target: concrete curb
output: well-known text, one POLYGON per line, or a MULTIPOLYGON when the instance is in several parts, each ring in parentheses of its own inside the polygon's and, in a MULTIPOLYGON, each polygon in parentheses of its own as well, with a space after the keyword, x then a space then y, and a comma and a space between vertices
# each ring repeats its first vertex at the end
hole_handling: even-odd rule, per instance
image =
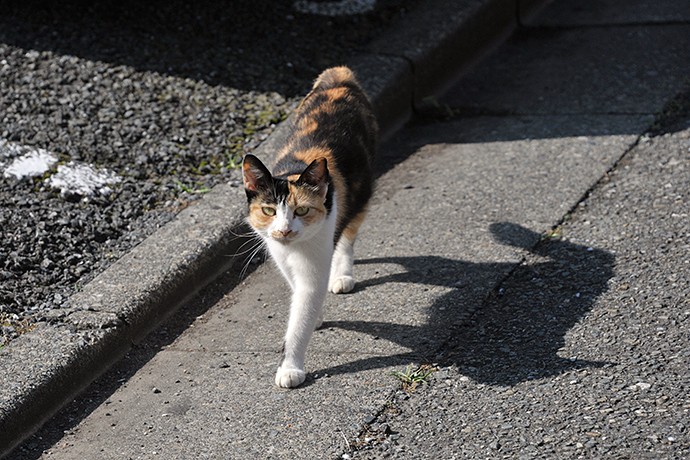
MULTIPOLYGON (((244 194, 242 188, 224 184, 216 188, 114 264, 71 298, 58 327, 43 324, 17 339, 0 352, 0 375, 11 376, 0 387, 0 458, 6 455, 115 362, 123 357, 131 347, 197 292, 233 265, 238 248, 243 244, 244 194)), ((415 103, 442 90, 463 70, 494 44, 508 35, 518 24, 518 15, 542 5, 537 1, 529 1, 529 9, 519 0, 433 0, 410 12, 362 55, 356 56, 348 64, 355 69, 363 86, 372 98, 384 136, 393 132, 410 118, 415 103)), ((286 132, 283 124, 254 153, 269 161, 286 132)))

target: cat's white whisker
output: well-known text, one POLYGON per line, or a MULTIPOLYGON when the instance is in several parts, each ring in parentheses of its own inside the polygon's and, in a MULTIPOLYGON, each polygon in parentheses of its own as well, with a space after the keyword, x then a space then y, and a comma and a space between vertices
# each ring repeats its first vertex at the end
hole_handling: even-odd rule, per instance
POLYGON ((264 249, 265 245, 263 241, 259 240, 257 246, 253 247, 253 251, 246 259, 243 267, 240 273, 240 279, 243 279, 246 275, 250 265, 258 253, 264 249))
POLYGON ((242 249, 249 244, 257 243, 262 245, 263 241, 260 236, 254 234, 249 237, 248 240, 243 243, 238 249, 236 253, 231 256, 235 256, 233 257, 241 256, 253 250, 255 246, 251 246, 246 251, 242 249))
POLYGON ((235 232, 232 228, 230 231, 231 235, 237 238, 248 238, 255 237, 257 236, 255 232, 251 230, 247 230, 246 232, 240 233, 235 232))

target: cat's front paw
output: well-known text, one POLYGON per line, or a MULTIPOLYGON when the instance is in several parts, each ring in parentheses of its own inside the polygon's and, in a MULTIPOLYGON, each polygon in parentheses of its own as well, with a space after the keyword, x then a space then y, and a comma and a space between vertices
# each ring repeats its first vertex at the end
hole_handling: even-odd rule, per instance
POLYGON ((275 384, 280 387, 285 388, 293 388, 298 386, 305 381, 306 375, 304 371, 299 369, 293 368, 286 368, 280 367, 277 371, 275 378, 275 384))
POLYGON ((329 291, 335 294, 347 293, 352 291, 354 287, 355 283, 354 278, 350 276, 340 276, 330 281, 329 291))

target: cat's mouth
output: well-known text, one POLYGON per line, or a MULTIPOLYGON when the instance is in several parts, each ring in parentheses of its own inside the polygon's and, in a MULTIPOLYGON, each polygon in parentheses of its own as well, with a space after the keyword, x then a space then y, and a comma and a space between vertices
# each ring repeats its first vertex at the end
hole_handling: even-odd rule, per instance
POLYGON ((275 232, 271 233, 271 238, 276 241, 285 244, 287 244, 293 241, 297 238, 297 234, 291 231, 286 233, 284 232, 275 232))

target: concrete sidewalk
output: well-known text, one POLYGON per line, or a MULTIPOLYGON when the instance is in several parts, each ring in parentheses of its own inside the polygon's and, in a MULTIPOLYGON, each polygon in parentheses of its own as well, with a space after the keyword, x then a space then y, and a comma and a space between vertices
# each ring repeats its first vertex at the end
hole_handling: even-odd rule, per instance
POLYGON ((617 2, 608 0, 597 16, 582 13, 575 2, 556 2, 441 98, 424 100, 418 120, 384 145, 380 158, 378 191, 358 245, 357 288, 350 296, 328 296, 326 323, 313 339, 307 364, 310 375, 304 387, 284 392, 271 384, 286 319, 286 287, 271 263, 259 266, 242 282, 231 269, 146 340, 13 454, 12 458, 372 458, 530 458, 613 457, 686 458, 688 454, 688 338, 683 326, 688 322, 688 204, 690 117, 687 76, 690 72, 690 16, 667 3, 655 1, 653 18, 640 0, 627 16, 615 15, 617 2), (414 391, 404 391, 392 372, 424 364, 435 366, 435 373, 414 391))
MULTIPOLYGON (((50 318, 0 351, 0 456, 4 455, 115 362, 200 289, 241 259, 233 256, 244 241, 236 235, 241 232, 245 212, 243 190, 228 184, 217 187, 202 200, 182 212, 171 222, 89 283, 50 318)), ((432 93, 513 29, 519 17, 517 0, 434 0, 410 12, 360 54, 347 63, 356 69, 365 87, 372 97, 383 129, 390 133, 410 117, 413 102, 432 93)), ((269 157, 282 132, 279 126, 277 132, 254 152, 265 158, 269 157)), ((540 1, 521 2, 520 14, 525 15, 540 1)))

